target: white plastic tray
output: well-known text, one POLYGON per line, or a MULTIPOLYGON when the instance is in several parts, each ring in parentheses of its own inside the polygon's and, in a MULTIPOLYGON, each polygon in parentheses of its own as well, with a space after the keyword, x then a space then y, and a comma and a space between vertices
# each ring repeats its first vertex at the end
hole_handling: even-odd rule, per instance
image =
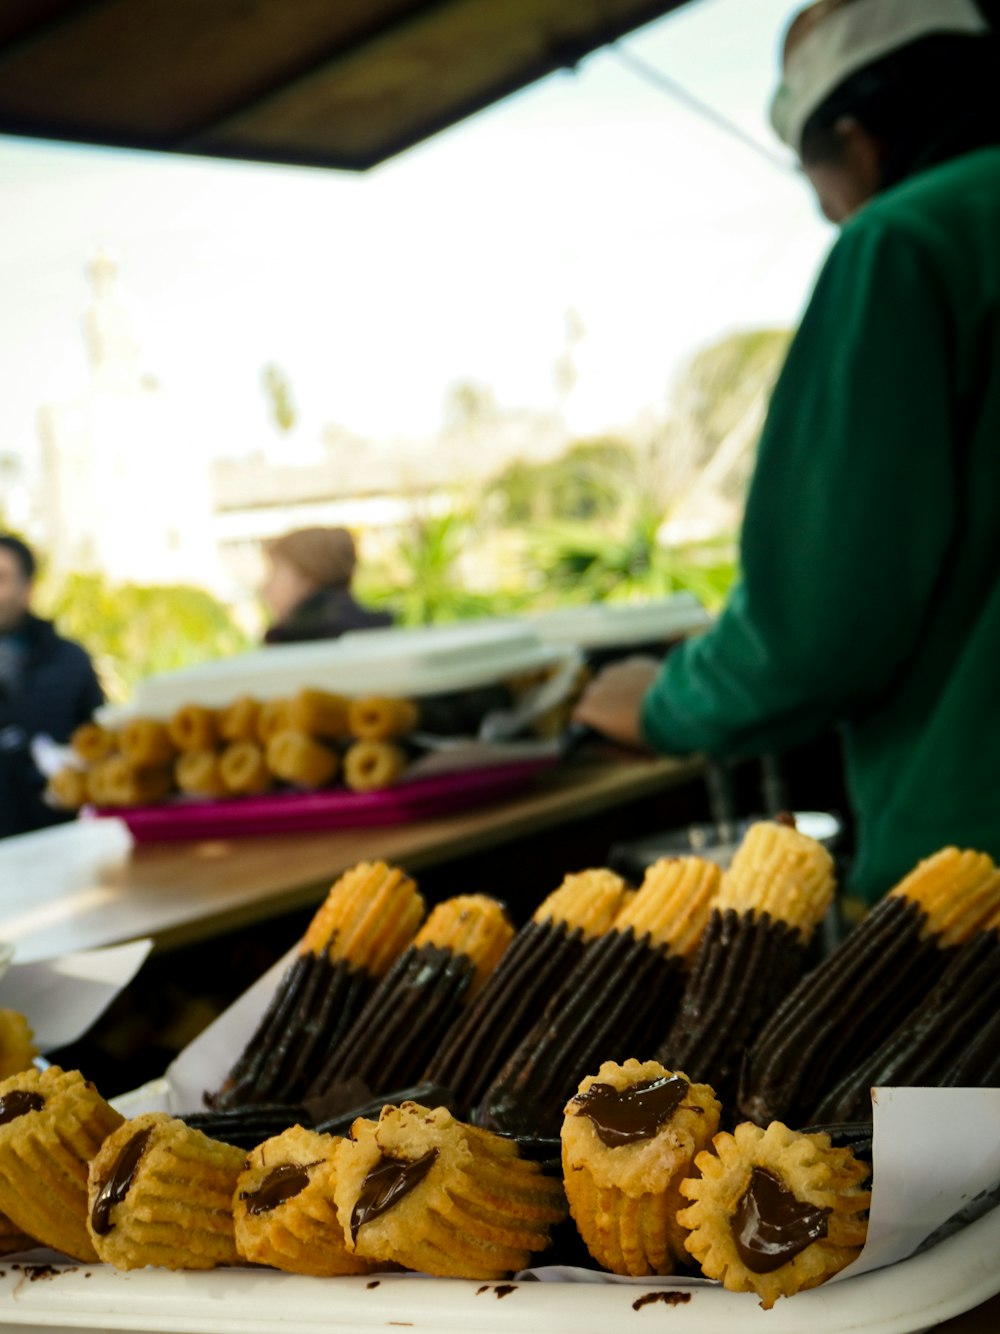
POLYGON ((527 622, 543 641, 551 644, 572 645, 587 649, 650 643, 664 643, 707 628, 712 622, 712 617, 692 594, 680 593, 668 597, 640 603, 596 603, 578 607, 562 608, 528 617, 527 622))
POLYGON ((172 1334, 307 1334, 320 1330, 351 1334, 392 1327, 471 1334, 587 1334, 664 1329, 678 1334, 914 1334, 984 1302, 1000 1289, 1000 1208, 924 1254, 897 1265, 781 1300, 769 1311, 762 1310, 753 1296, 665 1280, 577 1283, 516 1282, 504 1285, 386 1275, 377 1278, 315 1279, 261 1271, 222 1270, 206 1273, 172 1273, 156 1269, 121 1273, 102 1266, 32 1266, 0 1261, 0 1324, 15 1331, 42 1328, 96 1331, 163 1331, 172 1334), (643 1302, 653 1292, 665 1295, 643 1302))
POLYGON ((263 699, 281 697, 305 686, 352 695, 420 696, 480 687, 563 661, 567 650, 542 642, 534 630, 518 622, 485 620, 440 627, 408 630, 393 628, 350 633, 337 640, 305 644, 277 645, 174 672, 152 676, 140 682, 126 708, 107 706, 98 712, 100 720, 111 726, 132 714, 164 719, 189 702, 220 708, 246 693, 263 699))

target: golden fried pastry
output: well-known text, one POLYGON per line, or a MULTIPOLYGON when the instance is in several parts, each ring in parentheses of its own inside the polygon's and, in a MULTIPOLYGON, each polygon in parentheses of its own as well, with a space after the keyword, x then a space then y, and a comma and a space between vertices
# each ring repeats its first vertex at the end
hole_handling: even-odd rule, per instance
POLYGON ((177 759, 174 770, 176 784, 180 791, 188 795, 210 798, 216 798, 228 795, 228 789, 222 775, 221 764, 221 756, 212 750, 185 750, 177 759))
POLYGON ((98 807, 105 807, 111 804, 109 793, 108 777, 117 771, 117 763, 120 759, 117 753, 105 759, 99 761, 86 771, 85 780, 87 801, 98 807))
POLYGON ((265 748, 273 736, 279 732, 290 729, 290 702, 286 699, 272 699, 261 703, 257 717, 257 738, 265 748))
POLYGON ((677 1222, 689 1232, 684 1244, 708 1278, 720 1280, 729 1291, 755 1291, 766 1309, 779 1298, 820 1284, 856 1259, 866 1239, 870 1193, 860 1187, 869 1170, 846 1149, 832 1149, 827 1134, 800 1134, 775 1121, 765 1129, 746 1123, 737 1125, 733 1134, 722 1132, 714 1137, 714 1152, 700 1152, 695 1161, 698 1174, 680 1183, 680 1193, 692 1202, 678 1213, 677 1222))
POLYGON ((20 1230, 4 1214, 0 1213, 0 1256, 12 1255, 18 1252, 33 1249, 38 1243, 20 1230))
POLYGON ((161 802, 173 788, 173 778, 170 770, 153 768, 133 768, 123 755, 117 755, 102 763, 100 781, 103 804, 110 807, 129 808, 161 802))
POLYGON ((424 915, 424 903, 414 883, 399 870, 380 863, 362 863, 348 871, 336 882, 306 931, 295 960, 286 970, 254 1035, 237 1060, 221 1091, 209 1100, 218 1108, 278 1100, 293 1101, 314 1081, 328 1052, 342 1039, 383 976, 411 942, 424 915))
POLYGON ((850 1072, 868 1060, 912 1011, 917 998, 925 996, 947 970, 953 948, 970 939, 1000 908, 1000 873, 987 854, 949 847, 922 861, 852 929, 840 946, 794 986, 774 1009, 748 1048, 740 1083, 739 1112, 762 1125, 779 1118, 794 1124, 816 1124, 816 1110, 850 1072))
POLYGON ((273 784, 273 778, 267 766, 263 749, 252 740, 241 740, 229 745, 219 757, 219 774, 227 793, 238 795, 258 795, 267 791, 273 784))
POLYGON ((808 941, 832 901, 835 885, 833 860, 822 844, 798 831, 788 819, 754 823, 747 832, 728 870, 724 872, 678 1013, 655 1055, 667 1067, 686 1069, 692 1078, 709 1082, 728 1109, 735 1104, 744 1051, 806 969, 808 941))
POLYGON ((343 779, 346 786, 354 792, 366 792, 384 789, 393 785, 404 772, 407 762, 406 753, 399 747, 387 741, 356 741, 345 753, 343 764, 343 779))
POLYGON ((293 730, 304 733, 309 736, 337 740, 346 740, 350 734, 348 726, 349 701, 346 697, 320 690, 307 688, 301 690, 289 702, 288 726, 293 730))
POLYGON ((107 1104, 97 1091, 79 1072, 66 1072, 53 1065, 42 1071, 31 1068, 0 1083, 0 1208, 17 1228, 47 1246, 83 1261, 97 1258, 87 1227, 87 1167, 104 1142, 122 1123, 123 1118, 107 1104))
POLYGON ((62 810, 78 810, 90 800, 90 792, 87 773, 82 769, 71 766, 65 766, 50 777, 46 790, 46 799, 54 806, 62 810))
POLYGON ((351 700, 348 712, 348 725, 350 734, 360 740, 380 741, 408 734, 415 729, 418 719, 417 706, 408 700, 372 696, 351 700))
POLYGON ((168 724, 169 736, 175 747, 182 752, 203 752, 213 750, 218 740, 218 731, 216 711, 196 704, 188 704, 175 712, 168 724))
POLYGON ((123 1271, 150 1265, 172 1269, 206 1269, 240 1262, 235 1243, 232 1200, 244 1159, 243 1150, 213 1140, 165 1113, 147 1113, 125 1123, 107 1138, 91 1164, 88 1185, 88 1228, 99 1258, 123 1271))
POLYGON ((0 1080, 5 1080, 30 1068, 39 1052, 33 1041, 33 1033, 25 1016, 17 1011, 9 1009, 0 1009, 0 1080))
POLYGON ((476 1109, 476 1122, 503 1133, 558 1135, 567 1098, 600 1060, 624 1060, 636 1052, 653 1051, 681 996, 685 978, 685 957, 707 920, 718 881, 718 868, 697 858, 666 859, 650 869, 637 893, 619 912, 610 931, 588 945, 581 958, 548 1001, 545 1010, 493 1080, 476 1109))
POLYGON ((176 754, 176 748, 164 723, 144 718, 134 718, 123 724, 118 737, 119 750, 127 765, 135 770, 161 768, 172 762, 176 754))
POLYGON ((586 944, 606 933, 630 894, 620 876, 604 868, 567 875, 560 887, 547 897, 511 944, 497 968, 448 1033, 421 1078, 448 1088, 455 1094, 460 1107, 470 1114, 506 1061, 540 1017, 548 1000, 581 958, 586 944))
POLYGON ((93 764, 111 755, 117 748, 117 739, 114 732, 94 722, 87 722, 76 728, 71 735, 70 743, 77 756, 87 764, 93 764))
POLYGON ((319 788, 331 782, 340 767, 338 753, 303 733, 290 730, 284 730, 275 733, 267 743, 266 752, 266 762, 270 771, 280 780, 305 788, 319 788))
POLYGON ((233 1203, 236 1245, 244 1260, 293 1273, 327 1276, 370 1272, 374 1264, 347 1250, 333 1195, 336 1179, 334 1161, 339 1138, 295 1126, 252 1150, 238 1178, 233 1203))
POLYGON ((659 1064, 629 1059, 620 1065, 606 1061, 595 1076, 586 1077, 566 1107, 561 1137, 565 1186, 571 1215, 593 1259, 611 1272, 628 1275, 669 1274, 687 1260, 684 1230, 676 1223, 676 1212, 686 1204, 678 1191, 681 1180, 692 1173, 695 1156, 709 1146, 719 1124, 720 1105, 708 1085, 690 1083, 681 1072, 672 1073, 659 1064))
POLYGON ((258 700, 244 695, 217 713, 217 726, 219 737, 225 742, 258 741, 258 723, 261 706, 258 700))
POLYGON ((358 1078, 375 1091, 410 1087, 416 1080, 469 997, 475 994, 490 976, 513 937, 513 929, 501 905, 488 897, 473 895, 454 898, 437 905, 411 945, 387 973, 341 1042, 332 1048, 309 1093, 319 1097, 335 1082, 358 1078))
POLYGON ((385 1106, 378 1121, 355 1120, 351 1139, 341 1140, 336 1153, 335 1202, 348 1249, 371 1261, 397 1264, 434 1275, 496 1280, 529 1264, 531 1256, 547 1247, 550 1229, 566 1215, 562 1184, 545 1176, 538 1164, 520 1158, 516 1144, 459 1122, 444 1108, 429 1109, 406 1101, 399 1107, 385 1106))

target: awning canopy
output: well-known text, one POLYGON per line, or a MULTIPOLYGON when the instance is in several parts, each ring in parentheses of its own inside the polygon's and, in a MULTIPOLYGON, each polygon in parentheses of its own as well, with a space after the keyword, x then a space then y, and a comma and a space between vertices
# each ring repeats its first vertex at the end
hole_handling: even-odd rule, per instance
POLYGON ((559 68, 570 67, 595 49, 676 8, 689 0, 6 0, 0 7, 0 133, 136 148, 351 169, 366 169, 559 68))

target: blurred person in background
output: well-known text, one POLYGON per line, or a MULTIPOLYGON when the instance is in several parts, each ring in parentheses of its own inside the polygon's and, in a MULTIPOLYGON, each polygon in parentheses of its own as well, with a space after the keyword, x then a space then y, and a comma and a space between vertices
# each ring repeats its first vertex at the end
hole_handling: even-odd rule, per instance
POLYGON ((269 570, 259 592, 272 622, 265 635, 265 643, 276 644, 336 638, 348 631, 390 626, 394 619, 391 613, 367 609, 358 603, 350 590, 357 560, 354 538, 346 529, 313 527, 293 531, 268 543, 265 550, 269 570))
POLYGON ((41 798, 45 782, 30 756, 33 739, 45 735, 64 745, 78 725, 88 721, 105 698, 89 656, 81 646, 60 636, 51 622, 41 619, 30 610, 37 564, 33 552, 23 541, 11 535, 0 534, 0 836, 25 832, 66 818, 45 806, 41 798))
POLYGON ((841 227, 774 389, 744 516, 740 580, 713 629, 678 648, 663 665, 637 659, 609 668, 584 693, 576 717, 609 736, 666 753, 742 758, 801 744, 837 723, 841 730, 858 842, 849 888, 861 899, 874 902, 920 859, 951 843, 1000 855, 1000 261, 1000 41, 977 0, 823 0, 800 11, 788 31, 772 120, 781 138, 794 150, 826 216, 841 227))

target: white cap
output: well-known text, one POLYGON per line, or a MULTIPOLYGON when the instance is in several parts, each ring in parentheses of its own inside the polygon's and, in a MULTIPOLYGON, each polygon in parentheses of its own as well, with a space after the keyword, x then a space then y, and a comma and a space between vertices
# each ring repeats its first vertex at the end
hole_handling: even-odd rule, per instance
POLYGON ((846 78, 874 62, 920 38, 935 33, 980 35, 990 31, 989 25, 972 0, 856 0, 833 7, 785 54, 783 78, 771 104, 771 123, 782 140, 797 152, 800 148, 801 133, 809 117, 846 78))

